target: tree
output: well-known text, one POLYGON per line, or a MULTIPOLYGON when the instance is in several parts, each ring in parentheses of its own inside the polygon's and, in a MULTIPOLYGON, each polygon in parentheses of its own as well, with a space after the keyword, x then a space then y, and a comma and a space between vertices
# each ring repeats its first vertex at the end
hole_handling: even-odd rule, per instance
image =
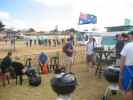
POLYGON ((77 31, 73 28, 69 28, 71 29, 66 29, 65 32, 75 32, 77 31))
POLYGON ((4 30, 5 25, 0 21, 0 31, 4 30))
POLYGON ((28 32, 35 32, 35 29, 31 28, 26 31, 28 32))

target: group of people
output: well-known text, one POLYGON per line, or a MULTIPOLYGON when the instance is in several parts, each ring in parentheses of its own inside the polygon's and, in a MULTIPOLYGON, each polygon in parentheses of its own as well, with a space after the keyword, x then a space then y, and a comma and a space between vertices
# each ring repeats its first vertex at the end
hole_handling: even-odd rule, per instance
POLYGON ((61 45, 65 43, 65 39, 59 39, 61 40, 57 39, 45 39, 43 40, 39 39, 37 40, 27 39, 25 44, 26 44, 27 47, 32 47, 34 45, 44 46, 42 45, 46 46, 50 46, 48 47, 53 46, 55 47, 61 45))
MULTIPOLYGON (((127 35, 123 34, 119 35, 116 36, 117 40, 116 47, 115 45, 116 51, 116 55, 120 60, 120 64, 119 62, 120 67, 119 84, 120 88, 123 92, 124 98, 124 100, 133 100, 133 52, 133 31, 132 31, 127 35)), ((74 53, 75 51, 73 43, 73 37, 71 37, 67 39, 67 43, 62 47, 64 54, 64 60, 65 68, 66 72, 72 72, 72 68, 73 60, 74 53)), ((90 37, 88 42, 86 46, 86 56, 87 64, 90 66, 94 67, 96 66, 95 55, 96 41, 94 37, 90 37)), ((12 61, 11 58, 12 53, 10 51, 8 54, 1 63, 4 67, 0 67, 2 68, 2 72, 6 74, 8 79, 9 73, 10 68, 9 67, 12 61)), ((45 59, 48 59, 45 54, 45 57, 39 58, 44 59, 44 61, 43 63, 47 63, 45 61, 48 61, 45 59)), ((42 68, 41 70, 43 70, 42 68)))
MULTIPOLYGON (((119 81, 119 86, 122 91, 124 100, 133 100, 133 31, 132 31, 127 34, 122 34, 116 35, 117 42, 115 47, 116 53, 117 60, 118 59, 120 59, 119 64, 120 68, 119 81)), ((88 42, 86 46, 86 56, 87 64, 89 64, 89 68, 91 65, 94 69, 96 65, 95 53, 96 43, 96 42, 94 38, 92 37, 90 37, 88 42)))

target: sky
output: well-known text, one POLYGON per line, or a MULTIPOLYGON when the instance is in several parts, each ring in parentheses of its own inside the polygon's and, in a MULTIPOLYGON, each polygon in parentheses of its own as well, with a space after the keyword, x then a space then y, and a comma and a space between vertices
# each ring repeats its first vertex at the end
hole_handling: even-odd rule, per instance
POLYGON ((91 29, 94 27, 98 30, 104 30, 104 27, 122 25, 124 24, 124 19, 127 18, 133 20, 133 12, 132 14, 133 8, 133 1, 131 0, 0 0, 0 21, 1 21, 5 24, 7 28, 20 29, 34 28, 35 30, 40 31, 49 31, 54 29, 57 24, 59 30, 64 30, 69 28, 82 29, 91 29), (80 12, 81 12, 89 14, 93 14, 97 16, 97 24, 82 25, 78 25, 78 23, 80 12))

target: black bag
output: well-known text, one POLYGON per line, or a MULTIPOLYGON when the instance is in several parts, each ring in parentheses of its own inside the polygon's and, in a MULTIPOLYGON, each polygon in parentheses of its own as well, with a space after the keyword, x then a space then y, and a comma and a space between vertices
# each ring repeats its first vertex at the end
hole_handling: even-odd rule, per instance
MULTIPOLYGON (((68 43, 63 46, 63 51, 67 56, 72 57, 73 53, 74 52, 69 52, 68 50, 69 44, 68 43)), ((73 50, 73 47, 72 48, 73 50)))
POLYGON ((39 86, 41 83, 41 77, 39 76, 34 76, 30 78, 29 79, 29 84, 33 86, 39 86))
POLYGON ((29 79, 29 84, 33 86, 39 86, 41 83, 41 77, 38 72, 34 69, 30 68, 31 69, 28 69, 26 73, 29 79))

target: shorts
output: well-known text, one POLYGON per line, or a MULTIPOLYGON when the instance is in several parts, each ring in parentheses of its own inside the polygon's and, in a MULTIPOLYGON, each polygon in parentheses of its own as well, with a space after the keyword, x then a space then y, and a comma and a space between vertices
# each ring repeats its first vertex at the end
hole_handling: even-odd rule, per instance
POLYGON ((70 64, 68 65, 73 64, 73 57, 70 57, 65 54, 64 57, 64 64, 70 64))
POLYGON ((123 85, 123 89, 126 91, 128 91, 133 90, 133 65, 131 66, 125 66, 124 71, 123 75, 124 73, 123 77, 124 76, 122 84, 123 85))
POLYGON ((87 53, 86 58, 87 63, 93 62, 91 63, 94 65, 96 65, 95 60, 95 55, 91 54, 93 55, 88 55, 87 53))

